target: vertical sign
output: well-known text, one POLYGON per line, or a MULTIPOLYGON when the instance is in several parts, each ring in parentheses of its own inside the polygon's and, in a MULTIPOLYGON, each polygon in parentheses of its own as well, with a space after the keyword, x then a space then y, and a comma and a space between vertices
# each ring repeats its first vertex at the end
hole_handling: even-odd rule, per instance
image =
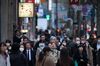
POLYGON ((33 17, 33 13, 34 11, 33 7, 33 3, 19 3, 19 17, 33 17))

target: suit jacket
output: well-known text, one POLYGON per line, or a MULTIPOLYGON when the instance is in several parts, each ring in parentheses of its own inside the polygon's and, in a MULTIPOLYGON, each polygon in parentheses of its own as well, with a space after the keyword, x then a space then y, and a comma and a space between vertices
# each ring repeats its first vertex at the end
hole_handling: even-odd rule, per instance
MULTIPOLYGON (((27 49, 25 49, 23 53, 24 53, 27 58, 27 61, 30 62, 31 62, 31 66, 35 66, 36 58, 35 57, 36 53, 35 50, 31 49, 30 48, 31 56, 31 61, 29 61, 27 53, 27 49)), ((29 64, 28 63, 28 65, 29 65, 29 64)))

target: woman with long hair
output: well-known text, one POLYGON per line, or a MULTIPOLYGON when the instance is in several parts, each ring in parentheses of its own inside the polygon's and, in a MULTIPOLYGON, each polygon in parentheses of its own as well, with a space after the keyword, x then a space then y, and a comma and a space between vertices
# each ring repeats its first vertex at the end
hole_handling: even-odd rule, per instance
POLYGON ((53 58, 50 54, 51 49, 49 47, 45 47, 42 52, 40 52, 38 60, 36 62, 36 66, 55 66, 55 64, 53 60, 53 58))
POLYGON ((56 66, 74 66, 74 63, 72 59, 69 55, 69 52, 67 48, 62 48, 60 54, 60 58, 59 58, 57 63, 56 66))
POLYGON ((28 66, 28 65, 27 62, 28 64, 26 56, 22 53, 21 53, 19 49, 20 47, 20 45, 18 44, 12 44, 12 47, 10 55, 10 60, 11 66, 28 66))
POLYGON ((89 65, 88 62, 87 54, 86 49, 86 48, 82 46, 79 46, 78 49, 77 53, 74 55, 74 60, 76 60, 78 64, 78 66, 85 66, 89 65))
POLYGON ((7 47, 5 43, 3 42, 1 42, 0 45, 0 66, 10 66, 10 61, 9 56, 6 51, 7 49, 7 47))

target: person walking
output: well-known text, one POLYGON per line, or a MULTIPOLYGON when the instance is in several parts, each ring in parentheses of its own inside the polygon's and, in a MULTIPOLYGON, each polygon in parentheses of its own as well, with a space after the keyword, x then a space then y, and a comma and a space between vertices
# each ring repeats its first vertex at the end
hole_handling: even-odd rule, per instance
POLYGON ((93 51, 92 53, 93 49, 90 45, 89 42, 86 41, 85 45, 86 44, 85 48, 86 47, 87 56, 89 65, 92 66, 93 66, 93 51))
POLYGON ((60 58, 59 58, 57 63, 56 66, 74 66, 74 62, 72 58, 69 56, 69 52, 67 48, 62 48, 60 54, 60 58))
POLYGON ((18 44, 12 44, 12 47, 10 55, 10 60, 11 66, 28 66, 27 61, 27 60, 24 54, 20 52, 19 47, 21 46, 18 44))
POLYGON ((51 49, 49 47, 45 47, 42 52, 40 52, 38 60, 36 62, 36 66, 56 66, 53 60, 53 58, 50 54, 51 52, 50 53, 51 49))
POLYGON ((44 34, 43 33, 40 37, 40 40, 37 42, 36 43, 34 49, 35 47, 36 53, 36 61, 38 59, 39 55, 39 54, 43 49, 44 47, 48 46, 48 41, 47 43, 46 38, 44 34))
POLYGON ((77 60, 78 66, 87 66, 88 64, 88 60, 86 50, 83 46, 79 46, 78 48, 78 52, 75 53, 74 57, 73 57, 76 62, 77 60))
POLYGON ((25 49, 23 53, 25 53, 23 54, 27 57, 28 65, 29 66, 35 66, 36 57, 35 59, 36 52, 33 48, 31 43, 29 42, 28 41, 25 45, 25 49))
POLYGON ((5 43, 1 42, 0 45, 0 66, 10 66, 10 62, 9 55, 6 53, 7 47, 5 43))

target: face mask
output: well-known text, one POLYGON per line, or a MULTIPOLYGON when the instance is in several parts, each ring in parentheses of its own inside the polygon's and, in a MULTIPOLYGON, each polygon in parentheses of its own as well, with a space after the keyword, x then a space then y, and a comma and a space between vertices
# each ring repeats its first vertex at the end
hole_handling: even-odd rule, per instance
POLYGON ((66 45, 66 43, 64 42, 61 44, 66 45))
POLYGON ((10 43, 6 43, 7 46, 10 46, 10 43))
POLYGON ((85 42, 86 41, 82 41, 80 42, 84 44, 85 42))
POLYGON ((40 43, 39 46, 42 50, 45 46, 45 44, 44 43, 40 43))
POLYGON ((22 52, 24 51, 24 48, 22 48, 18 49, 22 52))
POLYGON ((76 41, 77 44, 80 44, 80 41, 76 41))

